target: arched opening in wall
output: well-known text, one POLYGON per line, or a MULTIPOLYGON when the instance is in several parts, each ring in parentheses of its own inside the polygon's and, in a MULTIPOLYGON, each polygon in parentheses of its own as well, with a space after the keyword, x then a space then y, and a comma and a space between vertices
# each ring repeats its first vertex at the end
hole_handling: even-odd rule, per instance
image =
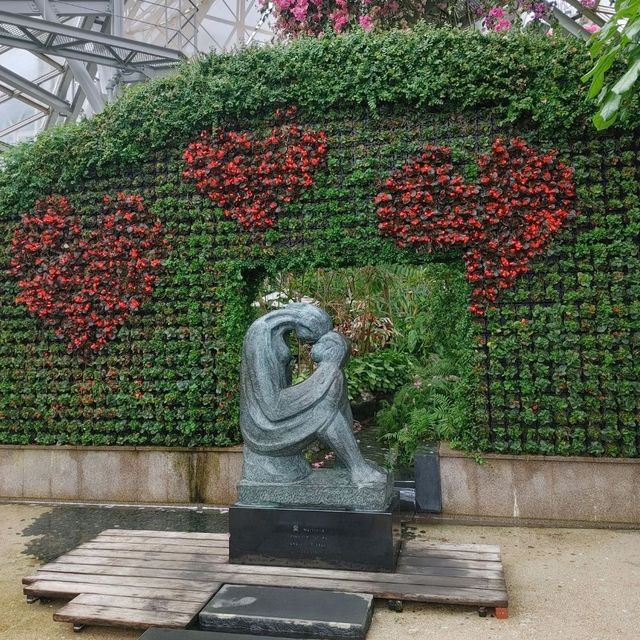
MULTIPOLYGON (((282 272, 266 275, 260 281, 252 307, 255 318, 292 302, 305 302, 318 305, 331 315, 336 329, 351 341, 351 356, 345 370, 354 418, 354 430, 365 457, 379 464, 393 468, 402 476, 411 476, 413 454, 425 442, 455 439, 463 430, 472 412, 470 395, 467 390, 472 373, 474 352, 474 324, 468 309, 469 291, 461 263, 419 265, 382 265, 337 269, 318 269, 296 272, 282 272)), ((304 381, 315 369, 309 346, 291 335, 289 339, 293 357, 293 384, 304 381)), ((338 463, 333 452, 316 443, 307 450, 307 458, 315 468, 330 467, 338 463)))

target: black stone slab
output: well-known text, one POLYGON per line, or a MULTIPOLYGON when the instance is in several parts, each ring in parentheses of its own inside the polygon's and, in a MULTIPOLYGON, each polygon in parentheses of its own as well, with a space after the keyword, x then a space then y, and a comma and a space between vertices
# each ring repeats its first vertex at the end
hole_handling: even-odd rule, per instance
POLYGON ((414 460, 415 468, 415 497, 417 510, 423 512, 442 513, 442 507, 440 467, 438 444, 426 445, 416 452, 414 460))
POLYGON ((373 595, 359 594, 297 588, 231 585, 224 585, 201 611, 199 617, 199 628, 215 631, 245 633, 274 637, 299 638, 323 638, 353 640, 363 640, 370 625, 373 609, 373 595))
MULTIPOLYGON (((236 633, 225 633, 210 631, 175 629, 164 629, 154 628, 146 631, 138 640, 268 640, 284 640, 286 639, 280 638, 261 636, 253 634, 249 635, 236 633)), ((287 638, 286 640, 291 640, 291 638, 287 638)), ((301 638, 298 640, 305 640, 301 638)))
POLYGON ((230 534, 229 558, 231 563, 242 564, 307 567, 386 572, 394 571, 399 547, 399 532, 393 523, 391 508, 383 512, 368 512, 256 507, 235 505, 229 510, 230 534))

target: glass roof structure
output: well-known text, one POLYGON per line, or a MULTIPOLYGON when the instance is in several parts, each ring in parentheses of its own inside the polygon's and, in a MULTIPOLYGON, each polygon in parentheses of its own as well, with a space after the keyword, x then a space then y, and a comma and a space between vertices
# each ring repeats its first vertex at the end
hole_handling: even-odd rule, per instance
MULTIPOLYGON (((0 0, 0 151, 17 142, 31 138, 43 129, 100 111, 127 83, 136 82, 164 73, 182 59, 210 50, 225 51, 253 43, 268 42, 273 36, 268 15, 261 13, 259 0, 0 0)), ((609 0, 604 0, 590 9, 577 0, 558 0, 553 3, 553 12, 562 28, 580 38, 587 39, 592 34, 584 27, 593 24, 601 27, 612 12, 609 0)))

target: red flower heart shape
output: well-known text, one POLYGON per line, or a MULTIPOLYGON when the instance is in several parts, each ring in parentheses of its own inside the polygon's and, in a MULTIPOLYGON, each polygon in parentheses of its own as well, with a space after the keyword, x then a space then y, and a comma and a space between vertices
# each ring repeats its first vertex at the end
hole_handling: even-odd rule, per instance
POLYGON ((557 160, 556 150, 538 154, 517 137, 507 147, 500 138, 494 141, 491 152, 478 158, 479 177, 476 184, 467 185, 459 175, 453 174, 450 148, 427 146, 423 154, 393 173, 384 183, 384 189, 374 198, 378 208, 379 227, 383 235, 394 237, 399 246, 425 247, 430 252, 453 244, 462 247, 468 282, 473 284, 471 311, 481 316, 497 301, 500 290, 511 287, 519 275, 526 273, 531 259, 545 250, 551 238, 567 219, 575 215, 572 205, 575 193, 572 169, 557 160))
POLYGON ((65 197, 51 196, 36 202, 33 212, 25 216, 20 227, 14 232, 10 273, 16 277, 21 291, 16 300, 52 328, 57 336, 66 340, 68 349, 87 354, 95 352, 115 336, 131 312, 136 310, 151 294, 168 246, 162 237, 160 223, 150 217, 139 196, 120 194, 114 199, 104 197, 104 210, 96 228, 84 231, 80 219, 65 197))
POLYGON ((223 210, 226 216, 235 219, 245 228, 261 229, 273 227, 283 204, 290 203, 313 184, 313 174, 327 162, 326 132, 306 129, 295 124, 281 122, 294 116, 295 108, 290 108, 285 112, 276 111, 276 124, 266 137, 260 138, 249 132, 219 130, 212 141, 207 132, 202 132, 200 140, 189 144, 183 155, 188 167, 183 173, 184 177, 195 182, 197 188, 223 210))

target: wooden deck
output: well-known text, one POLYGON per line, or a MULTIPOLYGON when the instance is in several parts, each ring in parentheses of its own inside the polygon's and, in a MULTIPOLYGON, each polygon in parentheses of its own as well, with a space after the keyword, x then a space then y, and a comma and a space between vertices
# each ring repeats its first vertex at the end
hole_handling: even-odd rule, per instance
POLYGON ((200 610, 223 584, 259 585, 310 588, 366 593, 391 601, 414 601, 477 606, 495 610, 496 617, 507 617, 507 593, 499 547, 488 545, 464 545, 411 542, 403 543, 396 573, 385 573, 228 564, 228 535, 218 534, 113 529, 105 531, 95 538, 41 568, 33 575, 23 579, 24 591, 29 599, 48 598, 73 599, 54 615, 54 620, 72 622, 78 628, 86 624, 140 628, 155 627, 185 628, 196 618, 200 610))

